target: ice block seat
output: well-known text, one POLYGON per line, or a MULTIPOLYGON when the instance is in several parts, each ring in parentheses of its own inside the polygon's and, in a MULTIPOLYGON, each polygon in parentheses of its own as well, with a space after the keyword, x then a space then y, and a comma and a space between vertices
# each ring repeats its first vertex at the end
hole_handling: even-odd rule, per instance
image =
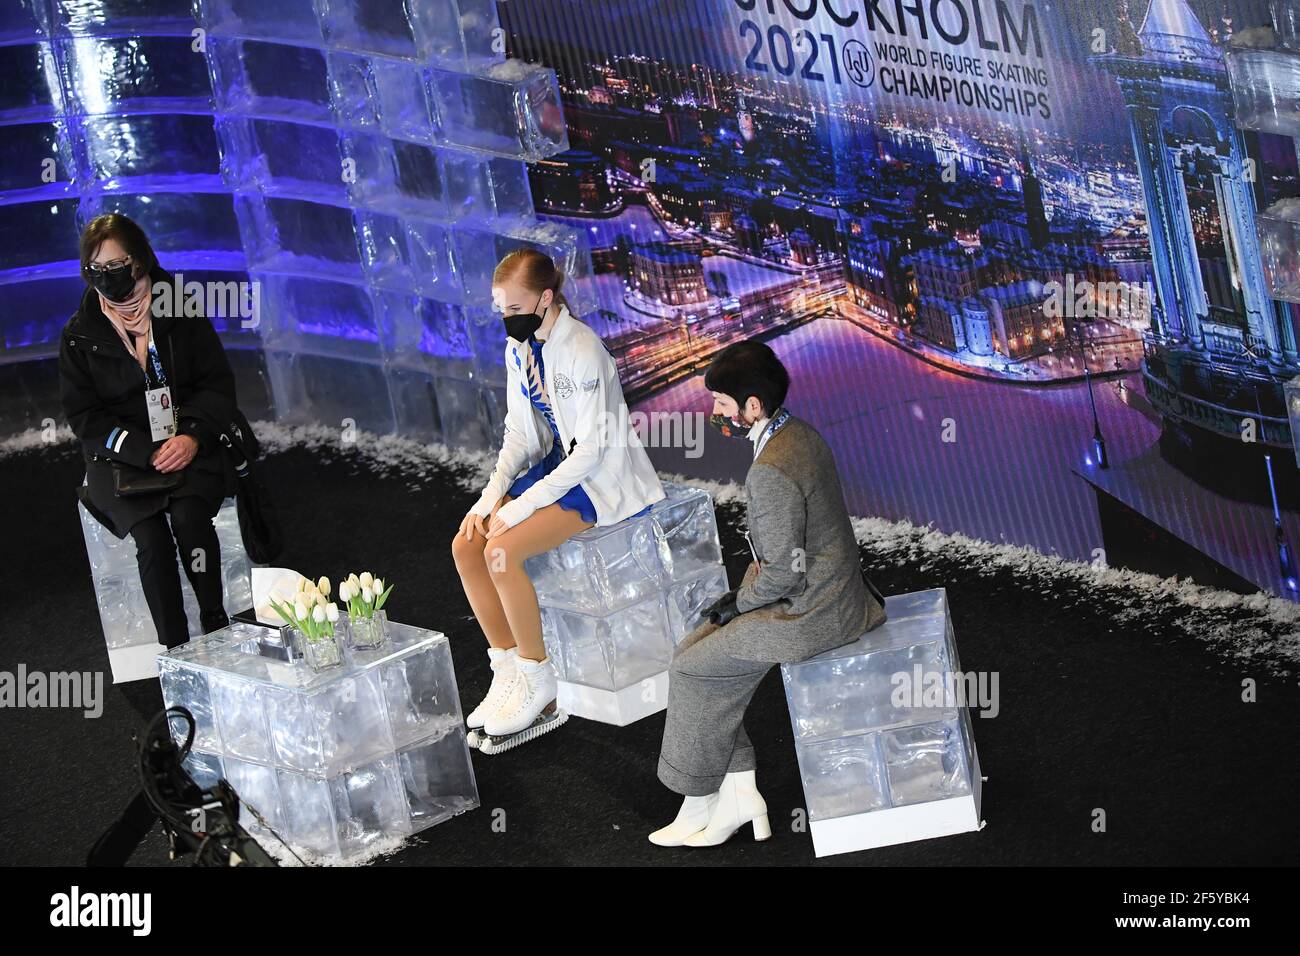
MULTIPOLYGON (((113 677, 115 683, 157 677, 156 657, 166 649, 159 641, 140 583, 134 542, 129 535, 120 540, 104 527, 79 502, 78 509, 113 677)), ((234 498, 225 500, 213 522, 220 542, 224 603, 228 614, 251 605, 250 563, 241 538, 234 498)), ((197 601, 182 568, 181 579, 185 610, 191 638, 200 634, 200 621, 197 601)))
POLYGON ((961 672, 944 588, 887 597, 887 623, 850 644, 801 662, 781 665, 815 852, 818 857, 975 830, 980 828, 981 776, 969 718, 953 676, 961 672), (895 675, 906 675, 918 696, 895 697, 895 675))
MULTIPOLYGON (((237 621, 229 627, 167 652, 158 659, 161 684, 167 706, 184 705, 196 718, 195 740, 185 766, 200 785, 210 785, 222 776, 306 862, 355 863, 395 848, 404 838, 478 806, 478 795, 463 724, 449 644, 443 634, 390 622, 388 644, 372 650, 347 650, 345 664, 318 673, 300 660, 287 662, 265 652, 265 628, 237 621)), ((239 820, 266 848, 282 856, 283 848, 245 807, 239 820)), ((185 726, 178 721, 173 728, 179 740, 185 726)))
POLYGON ((575 715, 622 726, 666 708, 668 671, 674 647, 700 622, 702 609, 728 590, 711 497, 705 490, 665 483, 666 498, 653 506, 648 514, 605 527, 598 526, 574 536, 558 548, 528 560, 526 567, 538 595, 546 645, 559 673, 559 705, 575 715))

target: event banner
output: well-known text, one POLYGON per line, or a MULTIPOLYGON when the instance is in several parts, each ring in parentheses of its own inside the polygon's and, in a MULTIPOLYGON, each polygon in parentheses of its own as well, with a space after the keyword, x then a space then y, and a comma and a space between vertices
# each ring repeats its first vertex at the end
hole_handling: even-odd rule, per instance
MULTIPOLYGON (((499 6, 511 53, 556 69, 571 149, 531 167, 533 193, 541 216, 582 228, 591 239, 597 307, 589 317, 619 361, 626 391, 648 424, 707 405, 701 373, 718 350, 741 338, 763 337, 792 370, 789 407, 823 432, 841 463, 852 510, 1108 566, 1116 564, 1293 596, 1296 468, 1283 388, 1297 374, 1296 305, 1281 288, 1287 253, 1265 240, 1300 188, 1285 82, 1270 77, 1271 10, 1264 0, 666 0, 656 1, 505 0, 499 6)), ((646 435, 659 463, 700 475, 722 470, 715 459, 674 456, 668 429, 646 435)))

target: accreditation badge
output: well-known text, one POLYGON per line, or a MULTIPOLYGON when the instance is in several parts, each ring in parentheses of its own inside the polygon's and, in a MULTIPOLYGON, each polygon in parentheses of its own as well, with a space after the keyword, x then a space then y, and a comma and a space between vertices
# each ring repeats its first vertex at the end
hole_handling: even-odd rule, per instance
POLYGON ((169 385, 146 390, 146 401, 152 440, 156 442, 165 440, 176 435, 176 417, 169 385))

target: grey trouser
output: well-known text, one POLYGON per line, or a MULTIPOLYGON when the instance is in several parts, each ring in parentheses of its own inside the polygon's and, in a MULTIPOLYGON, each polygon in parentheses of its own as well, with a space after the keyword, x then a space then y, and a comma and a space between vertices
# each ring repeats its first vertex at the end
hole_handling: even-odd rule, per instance
POLYGON ((754 749, 743 725, 744 713, 759 683, 774 663, 739 659, 728 654, 728 626, 721 628, 706 622, 686 637, 676 650, 669 669, 669 688, 666 721, 657 776, 670 790, 685 795, 706 795, 718 791, 725 774, 755 769, 754 749))

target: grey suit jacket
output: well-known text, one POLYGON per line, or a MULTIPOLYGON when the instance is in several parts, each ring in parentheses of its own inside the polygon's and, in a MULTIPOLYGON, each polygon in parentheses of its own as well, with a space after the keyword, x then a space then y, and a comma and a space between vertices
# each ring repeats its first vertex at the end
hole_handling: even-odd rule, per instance
POLYGON ((749 566, 737 596, 738 616, 726 626, 731 653, 743 659, 783 663, 801 660, 853 641, 885 622, 884 600, 864 576, 832 451, 816 430, 802 419, 791 416, 786 425, 770 437, 748 472, 746 482, 747 517, 751 540, 760 563, 749 566))

